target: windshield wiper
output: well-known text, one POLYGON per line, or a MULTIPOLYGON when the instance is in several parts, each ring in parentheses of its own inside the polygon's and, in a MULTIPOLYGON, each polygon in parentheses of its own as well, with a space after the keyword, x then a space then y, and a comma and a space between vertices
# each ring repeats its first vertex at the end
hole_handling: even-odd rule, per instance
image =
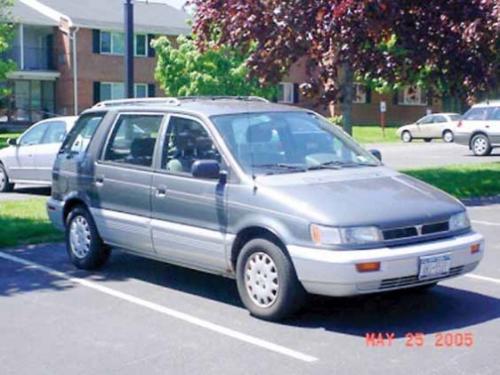
POLYGON ((348 162, 342 161, 329 161, 320 164, 309 167, 308 170, 330 169, 352 168, 361 167, 365 166, 374 167, 378 166, 377 164, 367 163, 348 162))
MULTIPOLYGON (((284 163, 269 163, 265 164, 253 164, 252 167, 253 168, 271 169, 275 170, 277 169, 282 172, 305 172, 306 168, 297 165, 284 163)), ((268 175, 276 173, 278 171, 276 171, 267 173, 268 175)))

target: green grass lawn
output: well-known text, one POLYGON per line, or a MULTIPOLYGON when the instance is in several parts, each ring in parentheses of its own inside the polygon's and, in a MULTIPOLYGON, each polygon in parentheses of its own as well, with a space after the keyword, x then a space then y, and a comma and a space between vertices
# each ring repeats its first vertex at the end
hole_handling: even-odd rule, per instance
POLYGON ((7 140, 10 138, 17 138, 22 134, 20 133, 0 133, 0 149, 6 147, 7 145, 7 140))
POLYGON ((389 143, 398 142, 399 138, 396 134, 397 127, 387 127, 385 130, 385 137, 380 126, 353 126, 353 136, 358 142, 363 143, 389 143))
POLYGON ((29 244, 60 241, 63 239, 62 234, 54 229, 48 218, 46 210, 46 198, 35 198, 26 200, 0 202, 0 248, 14 246, 29 244))
POLYGON ((458 198, 468 198, 486 196, 494 196, 500 194, 500 162, 482 164, 460 165, 445 167, 407 170, 403 172, 437 187, 445 191, 458 198))

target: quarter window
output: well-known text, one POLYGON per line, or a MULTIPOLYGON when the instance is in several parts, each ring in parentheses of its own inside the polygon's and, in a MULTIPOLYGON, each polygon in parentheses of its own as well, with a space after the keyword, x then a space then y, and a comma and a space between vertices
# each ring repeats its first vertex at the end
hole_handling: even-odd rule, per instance
POLYGON ((122 115, 116 124, 105 152, 105 160, 120 163, 136 165, 147 167, 152 167, 154 150, 161 124, 163 119, 163 115, 122 115))
POLYGON ((221 161, 221 157, 210 136, 200 123, 195 120, 177 117, 172 117, 169 124, 164 144, 162 162, 162 168, 170 172, 175 173, 190 174, 193 163, 198 160, 212 160, 221 161))

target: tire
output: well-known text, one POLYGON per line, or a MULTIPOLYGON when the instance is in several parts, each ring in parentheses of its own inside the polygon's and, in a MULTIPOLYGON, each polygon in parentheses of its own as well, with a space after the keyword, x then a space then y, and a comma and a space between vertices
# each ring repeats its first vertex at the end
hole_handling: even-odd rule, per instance
POLYGON ((472 138, 471 143, 471 149, 475 156, 486 156, 490 154, 492 150, 491 144, 488 137, 486 135, 482 134, 477 134, 472 138))
POLYGON ((239 294, 243 303, 253 316, 265 320, 276 321, 286 318, 301 308, 305 299, 306 293, 298 279, 292 263, 290 259, 280 246, 267 239, 259 238, 250 241, 244 245, 237 259, 236 274, 236 280, 239 294))
POLYGON ((427 143, 428 143, 432 142, 432 138, 424 138, 424 142, 427 143))
POLYGON ((94 220, 88 210, 82 206, 76 206, 70 213, 67 218, 66 223, 65 237, 66 241, 66 247, 70 260, 77 268, 87 270, 93 270, 102 267, 108 260, 111 252, 110 248, 104 244, 98 233, 94 220))
POLYGON ((403 133, 401 135, 401 139, 404 143, 408 143, 412 142, 413 138, 410 132, 406 130, 407 131, 403 131, 403 133))
POLYGON ((8 175, 6 170, 4 166, 0 162, 0 192, 4 193, 8 192, 12 192, 14 188, 14 184, 10 183, 8 175))
POLYGON ((453 143, 454 141, 454 137, 453 132, 449 130, 445 130, 443 133, 442 138, 445 143, 453 143))

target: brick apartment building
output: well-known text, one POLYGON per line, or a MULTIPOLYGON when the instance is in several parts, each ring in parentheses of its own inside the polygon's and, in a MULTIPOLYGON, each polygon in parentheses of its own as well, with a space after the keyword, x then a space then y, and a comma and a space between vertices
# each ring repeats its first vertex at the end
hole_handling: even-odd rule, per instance
MULTIPOLYGON (((12 49, 4 56, 17 62, 18 69, 9 75, 8 84, 13 94, 7 103, 0 103, 0 123, 29 124, 54 115, 71 115, 78 113, 99 101, 124 97, 124 71, 123 0, 15 0, 13 11, 18 26, 12 49)), ((144 3, 135 1, 135 97, 163 96, 154 81, 155 55, 149 43, 153 37, 159 35, 175 36, 190 33, 190 28, 186 22, 189 17, 186 13, 173 7, 155 2, 144 3)), ((429 111, 438 112, 443 108, 440 100, 430 101, 425 92, 409 87, 390 95, 382 95, 372 92, 361 85, 356 85, 352 121, 357 124, 369 124, 378 123, 380 102, 385 100, 387 109, 386 116, 388 124, 400 124, 414 121, 429 111)), ((280 85, 279 101, 308 107, 328 115, 330 110, 300 96, 298 90, 298 83, 307 81, 304 63, 299 61, 280 85)), ((341 113, 337 105, 334 113, 341 113)))
MULTIPOLYGON (((124 67, 123 0, 15 0, 13 14, 17 27, 13 47, 1 58, 9 58, 16 62, 17 70, 9 74, 7 84, 12 90, 11 98, 0 105, 0 122, 19 123, 33 123, 43 118, 58 115, 74 115, 102 100, 124 98, 124 67)), ((156 87, 154 77, 155 60, 154 51, 150 46, 151 39, 158 35, 174 36, 190 33, 186 20, 190 17, 184 12, 166 4, 135 2, 135 34, 134 39, 135 93, 137 97, 148 97, 161 95, 160 90, 156 87)))

